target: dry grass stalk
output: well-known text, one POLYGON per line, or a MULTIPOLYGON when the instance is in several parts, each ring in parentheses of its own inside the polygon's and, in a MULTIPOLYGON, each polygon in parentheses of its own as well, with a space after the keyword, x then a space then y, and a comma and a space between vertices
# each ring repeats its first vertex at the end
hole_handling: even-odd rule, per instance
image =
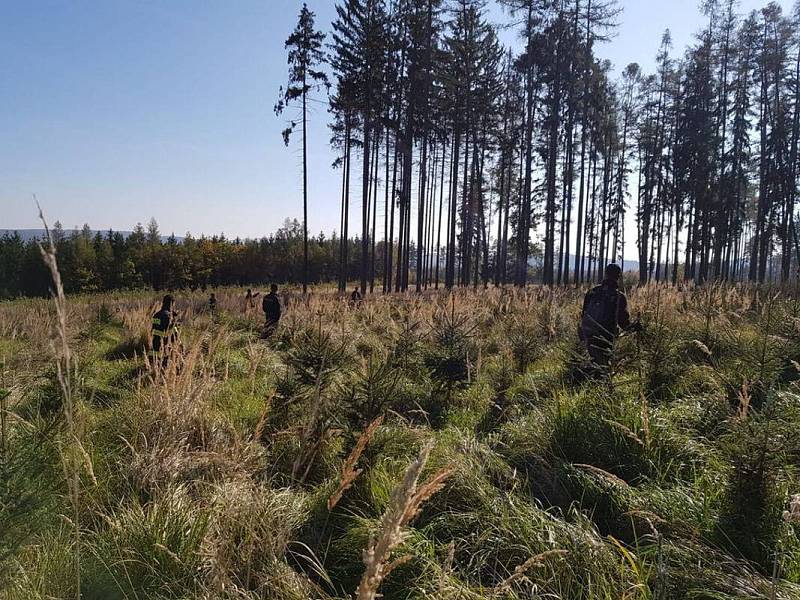
POLYGON ((446 583, 452 572, 452 569, 455 557, 455 543, 452 539, 448 544, 447 548, 447 552, 444 563, 439 575, 439 594, 443 596, 446 583))
POLYGON ((374 600, 377 596, 377 591, 389 570, 387 563, 392 550, 404 541, 408 534, 402 530, 418 513, 422 503, 443 487, 445 480, 452 474, 453 468, 446 468, 436 474, 427 482, 418 488, 417 483, 420 475, 428 459, 432 446, 430 442, 424 446, 417 457, 408 467, 402 480, 393 491, 387 508, 381 520, 380 533, 376 542, 373 538, 364 553, 365 570, 356 593, 357 600, 374 600))
POLYGON ((525 573, 532 568, 542 566, 547 559, 551 557, 562 557, 569 553, 565 550, 561 549, 549 550, 529 558, 523 563, 515 568, 514 572, 507 578, 495 587, 493 591, 493 595, 499 595, 509 591, 513 583, 520 580, 525 577, 525 573))
POLYGON ((307 457, 305 464, 305 468, 301 476, 298 481, 301 485, 305 482, 310 472, 314 462, 314 460, 322 445, 332 438, 342 433, 342 429, 336 428, 334 429, 324 429, 310 446, 305 446, 303 456, 307 457))
POLYGON ((642 401, 642 431, 644 439, 644 445, 646 448, 650 448, 651 437, 650 428, 650 423, 649 404, 646 396, 642 393, 641 397, 642 401))
POLYGON ((749 383, 746 379, 742 384, 741 388, 738 393, 739 404, 737 410, 737 419, 743 420, 747 418, 751 401, 751 397, 749 389, 749 383))
POLYGON ((325 366, 325 362, 323 358, 316 376, 312 406, 311 412, 300 439, 300 449, 292 467, 292 480, 298 480, 298 476, 305 465, 303 476, 299 479, 299 483, 303 483, 309 471, 314 458, 325 436, 325 431, 320 431, 322 424, 321 396, 322 376, 325 366))
POLYGON ((345 491, 351 487, 355 479, 362 473, 363 469, 355 469, 354 467, 377 429, 383 423, 383 416, 379 416, 369 424, 359 437, 355 446, 343 464, 342 469, 342 477, 339 485, 336 491, 329 497, 327 505, 329 511, 333 509, 339 501, 345 491))
POLYGON ((392 572, 397 568, 409 562, 414 556, 410 554, 406 554, 399 557, 388 564, 385 568, 383 574, 384 578, 388 577, 391 572, 392 572))
POLYGON ((639 517, 647 521, 654 533, 658 533, 653 523, 660 525, 668 525, 669 523, 664 519, 651 511, 638 509, 634 509, 624 513, 625 516, 635 517, 639 517))
POLYGON ((712 358, 712 353, 706 344, 699 340, 696 339, 692 341, 693 345, 709 358, 712 358))
POLYGON ((408 523, 418 515, 421 509, 421 505, 433 496, 437 492, 444 488, 446 480, 451 476, 455 468, 451 466, 443 469, 438 472, 427 482, 420 487, 411 499, 404 515, 404 523, 408 523))
POLYGON ((7 427, 7 407, 8 398, 11 394, 10 390, 6 390, 6 367, 5 358, 4 355, 0 361, 0 456, 4 455, 6 451, 7 427))
POLYGON ((80 555, 81 536, 80 525, 80 471, 85 467, 94 481, 94 475, 89 456, 80 442, 80 429, 76 416, 71 376, 72 356, 68 340, 67 317, 67 305, 56 255, 56 248, 40 206, 37 201, 39 216, 44 226, 47 239, 47 246, 40 244, 39 248, 44 262, 50 272, 53 283, 52 295, 56 313, 56 325, 57 341, 52 344, 56 359, 57 375, 63 396, 63 408, 70 444, 65 448, 59 444, 61 458, 73 511, 72 523, 74 528, 73 568, 76 579, 76 595, 79 600, 81 596, 80 555))
POLYGON ((573 466, 580 469, 591 473, 597 475, 606 480, 610 483, 623 486, 624 487, 629 487, 628 483, 619 477, 598 467, 592 465, 579 463, 574 463, 573 466))
POLYGON ((630 429, 624 425, 616 421, 604 418, 603 422, 617 429, 624 435, 638 444, 643 447, 645 446, 645 443, 630 429))
POLYGON ((267 426, 270 410, 275 392, 272 391, 265 401, 264 407, 262 411, 258 422, 254 431, 253 439, 257 442, 262 440, 267 426))
POLYGON ((255 389, 258 371, 264 359, 265 354, 262 346, 253 343, 252 341, 248 340, 246 350, 246 354, 248 361, 248 378, 251 383, 251 395, 255 393, 255 389))

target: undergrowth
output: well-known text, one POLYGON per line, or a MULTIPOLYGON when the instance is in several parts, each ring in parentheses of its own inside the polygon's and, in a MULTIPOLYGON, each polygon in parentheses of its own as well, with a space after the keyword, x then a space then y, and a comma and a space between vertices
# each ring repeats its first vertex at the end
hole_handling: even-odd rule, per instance
POLYGON ((10 600, 64 598, 131 599, 385 598, 390 599, 539 599, 800 598, 800 539, 790 497, 800 491, 797 467, 800 463, 800 305, 791 293, 743 286, 669 287, 652 285, 630 291, 631 309, 641 313, 645 331, 620 338, 608 380, 593 376, 574 334, 582 290, 563 289, 461 291, 370 297, 357 307, 327 290, 292 302, 275 334, 263 340, 257 315, 241 315, 241 290, 217 290, 218 313, 212 320, 199 294, 177 295, 182 317, 180 345, 166 370, 153 372, 146 362, 149 322, 157 299, 141 292, 67 298, 64 315, 72 358, 70 412, 80 417, 80 444, 68 454, 81 468, 65 471, 63 457, 73 441, 51 343, 57 329, 56 315, 45 301, 15 301, 0 305, 2 432, 0 443, 0 598, 10 600), (79 579, 71 563, 80 556, 79 579))

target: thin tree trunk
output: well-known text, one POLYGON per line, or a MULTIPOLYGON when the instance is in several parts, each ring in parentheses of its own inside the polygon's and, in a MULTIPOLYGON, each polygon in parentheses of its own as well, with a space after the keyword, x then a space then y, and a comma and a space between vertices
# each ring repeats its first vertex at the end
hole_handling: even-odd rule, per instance
POLYGON ((442 144, 442 155, 441 176, 439 190, 439 201, 438 224, 436 230, 436 243, 435 276, 435 290, 439 287, 440 264, 441 234, 443 205, 445 170, 447 159, 447 145, 445 140, 442 144))
POLYGON ((380 142, 380 132, 379 132, 373 145, 373 153, 372 198, 372 224, 370 266, 370 294, 374 293, 376 256, 376 237, 378 186, 379 158, 380 142))
POLYGON ((302 289, 304 297, 307 293, 308 275, 308 229, 307 225, 308 221, 307 211, 308 205, 307 159, 307 95, 306 74, 304 68, 303 73, 302 111, 303 163, 303 280, 302 289))

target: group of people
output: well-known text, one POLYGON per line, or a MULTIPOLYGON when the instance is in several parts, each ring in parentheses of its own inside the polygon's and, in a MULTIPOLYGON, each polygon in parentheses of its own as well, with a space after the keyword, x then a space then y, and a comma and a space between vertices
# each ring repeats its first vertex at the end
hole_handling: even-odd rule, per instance
MULTIPOLYGON (((152 316, 151 325, 151 333, 152 339, 151 350, 152 364, 166 367, 169 359, 169 351, 173 346, 178 336, 178 312, 174 309, 175 299, 170 293, 163 297, 161 308, 152 316)), ((269 293, 265 295, 262 301, 262 309, 265 316, 264 336, 269 337, 274 333, 281 317, 281 302, 278 293, 278 286, 272 283, 269 293)), ((258 292, 254 293, 248 288, 245 298, 245 315, 256 308, 255 299, 261 294, 258 292)), ((216 318, 218 301, 213 291, 208 298, 208 309, 212 316, 216 318)))
MULTIPOLYGON (((621 332, 641 330, 641 323, 631 321, 626 296, 620 290, 622 270, 617 264, 609 264, 605 269, 603 282, 589 291, 584 298, 577 335, 585 347, 592 365, 599 374, 607 373, 611 360, 614 343, 621 332)), ((177 336, 177 312, 173 310, 174 298, 168 294, 163 299, 161 309, 152 316, 152 352, 162 365, 167 365, 167 351, 177 336)), ((265 319, 264 337, 272 336, 281 317, 281 304, 277 284, 272 284, 269 293, 264 296, 261 304, 265 319)), ((261 293, 247 289, 244 301, 245 315, 256 308, 256 299, 261 293)), ((355 288, 350 296, 350 306, 357 306, 363 301, 359 289, 355 288)), ((208 303, 211 314, 216 314, 217 302, 215 294, 211 293, 208 303)))
MULTIPOLYGON (((262 301, 262 310, 265 316, 265 322, 266 332, 271 333, 276 328, 281 316, 281 304, 280 299, 277 294, 279 287, 275 284, 271 284, 269 293, 265 295, 262 301)), ((248 289, 245 296, 244 305, 244 311, 246 315, 256 308, 256 298, 260 296, 260 292, 253 292, 252 289, 248 289)))

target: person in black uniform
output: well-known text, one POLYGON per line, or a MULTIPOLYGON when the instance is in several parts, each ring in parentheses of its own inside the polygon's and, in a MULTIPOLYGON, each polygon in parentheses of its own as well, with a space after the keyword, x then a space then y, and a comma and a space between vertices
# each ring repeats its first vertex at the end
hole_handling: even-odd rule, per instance
POLYGON ((605 268, 603 282, 589 291, 584 298, 578 334, 580 339, 585 345, 593 366, 600 371, 607 372, 612 356, 613 345, 620 331, 641 331, 640 323, 631 323, 626 296, 618 289, 623 270, 616 264, 610 264, 605 268))
POLYGON ((277 294, 278 288, 277 284, 271 284, 270 293, 263 298, 262 305, 266 323, 265 328, 265 336, 268 337, 272 335, 276 329, 281 316, 281 305, 280 300, 277 294))
POLYGON ((217 310, 218 306, 218 301, 214 292, 213 291, 210 295, 208 302, 208 311, 210 315, 211 319, 213 323, 217 323, 219 319, 219 314, 217 310))
POLYGON ((153 365, 160 359, 161 367, 167 367, 170 348, 174 341, 177 335, 176 323, 177 313, 173 311, 174 299, 172 295, 166 295, 163 299, 161 309, 153 315, 151 332, 152 334, 152 347, 153 365))
POLYGON ((355 287, 352 292, 350 298, 350 306, 356 306, 360 305, 362 300, 362 296, 360 292, 358 287, 355 287))

